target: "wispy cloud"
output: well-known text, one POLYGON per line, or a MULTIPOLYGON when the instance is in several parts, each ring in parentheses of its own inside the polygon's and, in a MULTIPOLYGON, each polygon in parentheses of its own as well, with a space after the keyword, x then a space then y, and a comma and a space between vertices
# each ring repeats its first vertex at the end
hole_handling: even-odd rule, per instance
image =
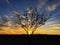
POLYGON ((49 5, 46 4, 48 0, 39 0, 39 2, 37 8, 39 12, 42 8, 43 9, 49 11, 53 11, 60 5, 60 1, 54 3, 50 5, 48 4, 49 5))
POLYGON ((46 30, 59 30, 60 28, 60 24, 59 24, 55 21, 49 21, 51 22, 46 22, 45 25, 43 25, 37 29, 46 30))
POLYGON ((60 2, 53 4, 46 7, 48 11, 54 11, 60 4, 60 2))
POLYGON ((37 7, 38 11, 40 11, 42 7, 43 9, 43 5, 44 7, 45 5, 47 1, 48 0, 39 0, 39 2, 37 7))

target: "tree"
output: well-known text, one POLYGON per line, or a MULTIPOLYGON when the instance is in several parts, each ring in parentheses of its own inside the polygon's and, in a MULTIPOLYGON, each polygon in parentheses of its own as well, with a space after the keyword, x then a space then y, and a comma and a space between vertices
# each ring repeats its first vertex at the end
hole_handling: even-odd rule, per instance
POLYGON ((36 29, 41 26, 44 25, 47 20, 50 19, 51 15, 50 14, 47 18, 45 14, 40 15, 42 14, 38 14, 38 12, 36 8, 34 9, 27 8, 24 12, 24 15, 20 15, 17 11, 14 11, 15 14, 18 19, 18 23, 27 33, 28 34, 33 34, 36 29))

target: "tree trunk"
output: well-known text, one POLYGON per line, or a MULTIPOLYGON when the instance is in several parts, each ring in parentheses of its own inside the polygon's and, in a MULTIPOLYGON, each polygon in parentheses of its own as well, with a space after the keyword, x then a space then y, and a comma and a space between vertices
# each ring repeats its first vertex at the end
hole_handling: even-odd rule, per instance
POLYGON ((27 35, 35 34, 34 33, 34 31, 36 30, 28 30, 26 31, 27 35))

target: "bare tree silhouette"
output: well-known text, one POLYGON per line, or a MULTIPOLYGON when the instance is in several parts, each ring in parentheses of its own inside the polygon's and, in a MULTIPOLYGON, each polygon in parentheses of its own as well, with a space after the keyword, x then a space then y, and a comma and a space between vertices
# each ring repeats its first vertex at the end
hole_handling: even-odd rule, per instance
POLYGON ((36 29, 41 26, 44 25, 47 20, 51 18, 50 17, 53 15, 48 15, 42 14, 42 15, 38 13, 37 9, 35 8, 36 9, 28 8, 24 11, 24 15, 20 15, 19 12, 15 11, 14 12, 14 13, 18 19, 18 24, 25 30, 27 34, 33 34, 36 29), (47 18, 47 16, 48 16, 48 17, 47 18))

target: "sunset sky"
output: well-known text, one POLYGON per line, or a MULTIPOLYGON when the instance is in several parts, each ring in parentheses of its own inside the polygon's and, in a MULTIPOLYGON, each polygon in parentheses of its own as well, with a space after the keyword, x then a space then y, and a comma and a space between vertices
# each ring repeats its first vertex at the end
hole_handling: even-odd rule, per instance
MULTIPOLYGON (((47 20, 47 22, 45 23, 45 25, 43 25, 42 26, 37 28, 37 30, 34 32, 34 34, 57 34, 57 35, 60 35, 60 0, 0 0, 0 23, 2 21, 2 19, 5 19, 5 17, 8 17, 8 15, 12 22, 13 22, 13 20, 15 20, 16 19, 13 13, 13 11, 18 11, 20 14, 23 15, 24 9, 31 7, 34 9, 34 8, 37 8, 37 9, 40 14, 44 13, 44 14, 49 15, 50 13, 52 16, 49 20, 47 20)), ((2 30, 0 31, 0 34, 26 34, 26 32, 18 26, 18 27, 16 27, 16 29, 15 28, 14 29, 11 29, 11 28, 2 27, 4 30, 2 30)), ((2 22, 3 23, 3 22, 2 22)), ((1 26, 0 27, 1 27, 1 26)))

